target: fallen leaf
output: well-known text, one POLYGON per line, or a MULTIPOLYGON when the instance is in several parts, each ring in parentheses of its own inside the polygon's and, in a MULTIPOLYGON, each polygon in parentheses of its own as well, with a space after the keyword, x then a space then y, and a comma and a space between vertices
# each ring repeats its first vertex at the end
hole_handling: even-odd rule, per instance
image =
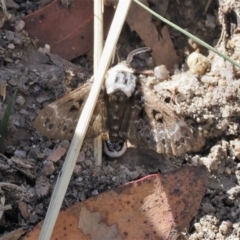
POLYGON ((20 237, 26 232, 21 228, 19 228, 15 230, 9 233, 8 233, 2 237, 1 236, 1 240, 16 240, 20 239, 20 237))
POLYGON ((64 156, 66 152, 66 148, 65 148, 60 145, 58 147, 52 151, 52 153, 48 156, 47 160, 51 161, 56 162, 60 160, 62 156, 64 156))
MULTIPOLYGON (((168 31, 167 26, 165 26, 161 29, 157 29, 155 25, 153 24, 152 19, 152 15, 144 9, 134 2, 133 2, 131 6, 126 20, 131 29, 131 30, 135 30, 144 42, 146 46, 150 47, 152 51, 152 55, 157 66, 158 65, 165 65, 168 69, 172 69, 174 65, 178 63, 178 58, 171 39, 170 35, 168 31)), ((140 0, 144 5, 148 6, 147 0, 140 0)))
MULTIPOLYGON (((79 203, 61 212, 58 217, 51 239, 79 239, 83 240, 92 239, 164 239, 173 240, 177 238, 181 231, 188 228, 190 222, 197 212, 206 189, 206 183, 203 169, 195 167, 184 167, 184 168, 162 175, 158 174, 150 175, 136 181, 131 182, 101 194, 79 203)), ((34 230, 26 235, 24 239, 33 240, 38 239, 42 223, 36 226, 34 230)))
POLYGON ((18 207, 21 214, 25 219, 28 219, 30 215, 28 211, 28 206, 25 202, 21 201, 18 203, 18 207))
MULTIPOLYGON (((58 0, 54 0, 54 1, 37 11, 27 16, 23 19, 26 22, 25 29, 29 34, 31 38, 38 38, 40 47, 44 47, 45 44, 49 44, 51 48, 51 52, 60 56, 65 59, 70 60, 87 53, 93 46, 93 1, 80 0, 74 1, 70 9, 61 5, 58 0)), ((105 7, 104 12, 104 32, 107 34, 113 15, 114 11, 112 7, 105 7)))

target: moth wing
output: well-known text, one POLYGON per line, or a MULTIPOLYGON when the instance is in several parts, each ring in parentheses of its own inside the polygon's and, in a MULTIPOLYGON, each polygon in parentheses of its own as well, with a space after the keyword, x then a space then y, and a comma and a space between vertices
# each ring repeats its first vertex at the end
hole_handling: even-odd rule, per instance
POLYGON ((133 96, 133 102, 130 108, 126 113, 126 118, 125 115, 120 134, 131 142, 132 144, 143 147, 147 147, 154 150, 159 153, 163 153, 173 155, 180 155, 192 149, 194 141, 194 138, 191 130, 187 124, 179 117, 176 114, 167 104, 160 100, 153 90, 152 90, 147 87, 140 85, 133 96))
MULTIPOLYGON (((65 96, 55 101, 48 105, 40 111, 34 122, 34 127, 43 135, 51 139, 58 139, 63 140, 68 139, 72 139, 77 123, 86 101, 89 94, 91 88, 91 84, 87 83, 79 88, 71 92, 65 96)), ((104 120, 105 108, 104 102, 102 97, 100 96, 94 111, 86 136, 86 138, 92 138, 102 133, 103 128, 105 128, 104 120)))

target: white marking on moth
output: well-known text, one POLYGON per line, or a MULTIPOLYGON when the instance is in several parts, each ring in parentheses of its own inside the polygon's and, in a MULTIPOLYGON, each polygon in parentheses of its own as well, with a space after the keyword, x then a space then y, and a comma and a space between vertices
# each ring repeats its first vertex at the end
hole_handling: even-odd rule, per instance
POLYGON ((111 127, 113 130, 118 130, 119 129, 118 125, 115 125, 111 127))
POLYGON ((112 115, 112 119, 114 120, 118 120, 119 118, 120 117, 116 115, 112 115))
POLYGON ((117 104, 115 104, 114 107, 115 110, 118 110, 120 106, 117 104))
POLYGON ((121 150, 119 151, 109 151, 108 146, 107 148, 105 141, 104 144, 104 150, 107 155, 111 157, 119 157, 121 156, 126 152, 127 148, 126 142, 124 142, 124 144, 121 150))
POLYGON ((118 137, 118 135, 119 134, 115 133, 110 134, 114 137, 118 137))
POLYGON ((106 79, 105 83, 107 95, 113 93, 118 90, 122 92, 128 97, 130 97, 134 91, 136 86, 136 76, 134 75, 132 70, 126 66, 126 62, 121 62, 112 68, 108 70, 107 74, 106 75, 106 79))

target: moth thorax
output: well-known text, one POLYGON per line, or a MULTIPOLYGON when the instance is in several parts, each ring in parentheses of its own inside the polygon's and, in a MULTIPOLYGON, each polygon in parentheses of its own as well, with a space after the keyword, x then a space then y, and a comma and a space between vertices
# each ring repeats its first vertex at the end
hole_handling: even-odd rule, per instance
POLYGON ((111 94, 117 91, 121 91, 122 92, 128 97, 130 97, 134 91, 136 86, 136 77, 130 70, 129 68, 129 71, 126 71, 126 69, 121 70, 117 64, 116 66, 110 69, 107 74, 106 77, 105 85, 107 94, 111 94))
POLYGON ((120 103, 121 103, 127 100, 127 98, 125 94, 121 91, 120 90, 116 90, 114 93, 110 94, 109 95, 109 102, 112 103, 114 102, 115 104, 120 103))
POLYGON ((109 139, 108 141, 104 141, 104 151, 108 156, 113 157, 119 157, 123 155, 127 149, 127 147, 126 142, 121 140, 117 141, 112 141, 112 143, 109 139))

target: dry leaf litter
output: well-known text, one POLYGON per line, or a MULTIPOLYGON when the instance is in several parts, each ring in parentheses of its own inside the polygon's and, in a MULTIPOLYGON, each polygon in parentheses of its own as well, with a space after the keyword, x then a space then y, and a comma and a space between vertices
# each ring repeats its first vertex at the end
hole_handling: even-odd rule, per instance
MULTIPOLYGON (((240 96, 239 88, 240 82, 239 69, 215 54, 208 54, 196 44, 174 30, 170 30, 174 45, 183 63, 173 69, 168 69, 164 66, 159 67, 154 70, 158 77, 148 77, 146 83, 157 91, 161 99, 169 103, 186 121, 192 128, 196 137, 196 152, 190 153, 178 158, 158 155, 151 151, 144 151, 131 148, 125 156, 118 159, 109 159, 105 156, 103 166, 100 170, 95 167, 94 162, 92 142, 86 142, 81 150, 74 172, 63 203, 63 208, 129 181, 140 178, 150 173, 165 172, 178 168, 184 165, 206 166, 206 176, 208 183, 208 189, 204 198, 198 214, 193 220, 192 225, 189 230, 182 234, 181 239, 219 239, 236 240, 240 238, 240 140, 239 136, 240 96), (137 153, 140 157, 134 157, 137 153)), ((45 47, 41 54, 30 47, 31 40, 24 31, 24 24, 20 20, 25 14, 29 14, 37 8, 35 2, 17 0, 15 1, 6 1, 12 15, 10 20, 11 30, 0 30, 0 85, 7 83, 7 93, 6 100, 1 102, 1 119, 15 88, 19 89, 9 125, 9 132, 1 147, 5 154, 0 156, 0 188, 1 205, 11 205, 12 209, 0 213, 0 236, 21 227, 25 230, 29 230, 37 223, 44 218, 57 177, 64 161, 63 152, 69 148, 69 141, 53 141, 38 135, 31 125, 39 110, 54 100, 85 81, 90 77, 92 70, 92 63, 88 61, 86 57, 80 57, 71 64, 51 54, 42 55, 49 52, 49 46, 45 47), (68 68, 75 69, 76 74, 72 75, 67 72, 68 68)), ((177 1, 169 1, 168 17, 202 38, 207 39, 211 45, 216 44, 221 35, 221 40, 217 48, 237 61, 240 57, 240 37, 237 23, 230 35, 226 25, 226 19, 229 13, 235 12, 238 17, 239 7, 236 1, 212 1, 204 16, 206 4, 185 0, 178 4, 177 1), (200 21, 190 21, 197 17, 200 21), (174 14, 177 7, 179 15, 174 14), (199 5, 194 8, 194 2, 199 5)), ((131 46, 123 33, 119 43, 119 50, 123 60, 131 50, 144 45, 136 35, 131 33, 131 46)), ((147 55, 143 55, 142 60, 149 66, 153 65, 152 59, 147 55)), ((45 5, 44 1, 38 1, 39 6, 45 5)), ((9 21, 6 16, 1 21, 9 21)))

